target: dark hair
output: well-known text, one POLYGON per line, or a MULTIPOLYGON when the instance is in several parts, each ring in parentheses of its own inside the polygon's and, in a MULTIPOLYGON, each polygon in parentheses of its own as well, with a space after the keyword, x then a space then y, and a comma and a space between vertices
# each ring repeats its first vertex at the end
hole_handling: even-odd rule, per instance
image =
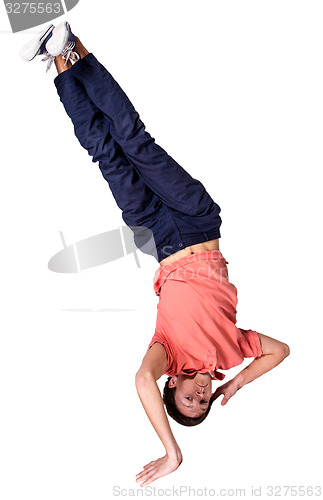
POLYGON ((205 420, 211 408, 214 399, 211 397, 208 408, 205 413, 204 413, 199 417, 196 418, 184 416, 177 408, 175 401, 175 395, 176 387, 172 388, 169 387, 168 384, 172 377, 168 377, 164 387, 163 396, 163 401, 166 407, 168 415, 174 419, 178 423, 185 426, 194 426, 199 424, 205 420))

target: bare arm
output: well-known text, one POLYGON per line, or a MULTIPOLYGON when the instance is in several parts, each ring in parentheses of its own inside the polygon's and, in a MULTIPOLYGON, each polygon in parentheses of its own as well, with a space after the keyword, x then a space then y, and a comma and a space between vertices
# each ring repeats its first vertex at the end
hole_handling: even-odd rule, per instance
POLYGON ((172 432, 164 407, 163 400, 156 381, 165 372, 167 365, 167 356, 164 347, 159 343, 155 343, 146 354, 139 370, 136 375, 135 381, 138 394, 147 415, 151 423, 165 448, 166 454, 165 456, 146 465, 143 471, 136 476, 136 481, 141 482, 141 486, 146 486, 156 479, 172 472, 177 469, 182 461, 182 455, 179 447, 172 432))
POLYGON ((222 394, 225 394, 220 405, 225 405, 232 396, 241 388, 275 367, 279 364, 289 355, 290 351, 288 345, 277 340, 262 334, 258 334, 262 348, 262 354, 260 357, 256 358, 244 369, 239 373, 233 379, 219 387, 214 394, 213 399, 215 399, 222 394))

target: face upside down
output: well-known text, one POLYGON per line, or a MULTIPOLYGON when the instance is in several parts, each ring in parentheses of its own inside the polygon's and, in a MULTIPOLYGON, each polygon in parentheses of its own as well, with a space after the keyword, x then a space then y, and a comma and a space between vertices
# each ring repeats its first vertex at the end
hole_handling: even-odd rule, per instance
POLYGON ((168 377, 164 388, 163 399, 165 405, 168 413, 174 420, 183 425, 188 426, 192 426, 200 424, 207 416, 213 403, 212 384, 211 376, 207 373, 198 373, 191 375, 184 375, 180 374, 173 377, 168 377))

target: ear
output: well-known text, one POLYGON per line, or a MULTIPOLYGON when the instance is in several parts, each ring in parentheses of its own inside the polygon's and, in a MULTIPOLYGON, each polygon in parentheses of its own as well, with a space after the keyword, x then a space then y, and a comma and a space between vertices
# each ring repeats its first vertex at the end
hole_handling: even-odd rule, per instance
POLYGON ((176 376, 172 377, 169 381, 168 386, 170 388, 176 387, 178 377, 176 376))

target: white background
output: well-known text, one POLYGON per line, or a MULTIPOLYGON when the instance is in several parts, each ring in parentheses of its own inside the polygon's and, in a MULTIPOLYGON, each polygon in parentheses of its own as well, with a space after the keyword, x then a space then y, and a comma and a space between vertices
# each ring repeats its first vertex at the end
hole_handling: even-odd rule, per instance
MULTIPOLYGON (((244 488, 249 499, 252 487, 260 487, 265 498, 267 485, 318 485, 322 470, 318 457, 321 446, 321 367, 322 345, 321 305, 322 273, 322 213, 321 196, 323 89, 322 42, 323 3, 316 1, 261 1, 121 0, 82 0, 68 15, 55 21, 68 20, 87 48, 108 68, 133 102, 152 137, 194 177, 200 179, 222 210, 221 251, 228 261, 229 278, 238 287, 238 326, 259 331, 289 344, 292 353, 281 365, 240 390, 224 408, 217 399, 206 422, 192 429, 171 423, 185 460, 176 472, 151 484, 157 488, 244 488)), ((58 231, 63 231, 67 244, 123 225, 121 214, 98 168, 80 146, 54 87, 55 68, 45 75, 45 64, 38 58, 27 64, 19 58, 20 47, 39 31, 12 34, 1 3, 1 168, 0 173, 1 243, 0 462, 1 472, 0 496, 3 500, 40 499, 106 499, 113 496, 113 486, 136 490, 135 474, 148 462, 163 455, 163 449, 142 408, 135 389, 134 377, 154 331, 157 300, 151 284, 158 265, 153 258, 139 253, 141 268, 137 268, 132 255, 111 263, 76 274, 55 274, 46 267, 50 258, 63 247, 58 231)), ((244 365, 227 372, 226 381, 236 374, 244 365)))

